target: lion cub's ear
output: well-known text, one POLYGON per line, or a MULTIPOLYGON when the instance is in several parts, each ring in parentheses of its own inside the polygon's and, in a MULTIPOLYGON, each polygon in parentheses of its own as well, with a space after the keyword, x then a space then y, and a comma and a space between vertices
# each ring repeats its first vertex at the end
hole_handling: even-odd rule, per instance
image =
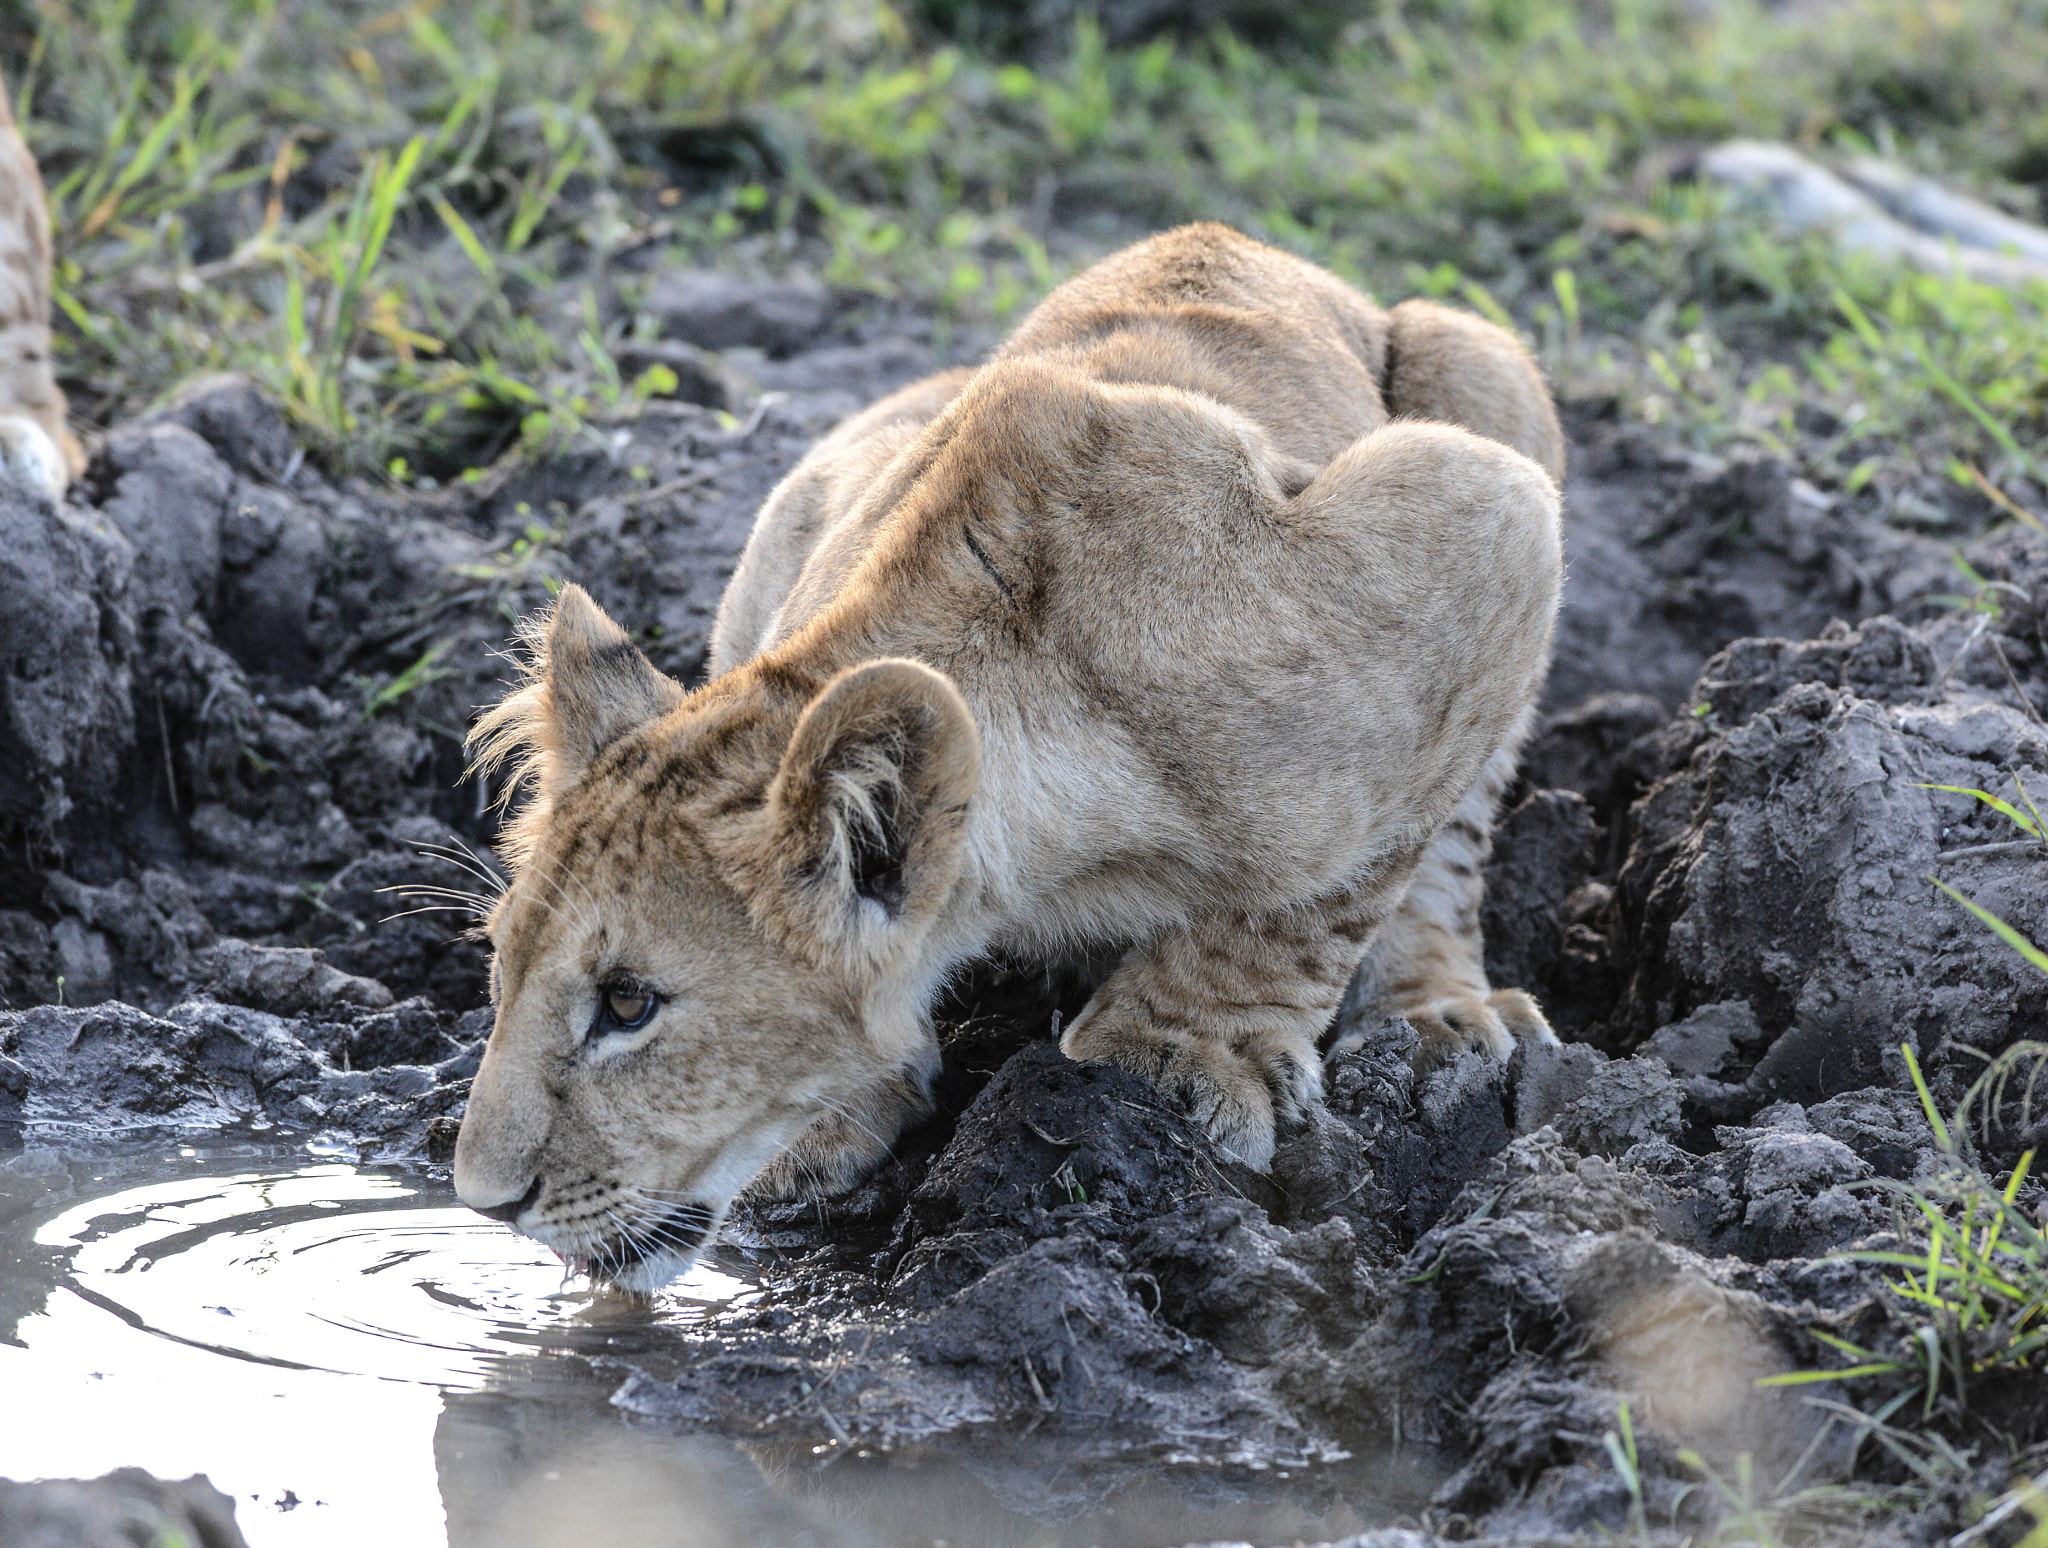
POLYGON ((528 682, 480 719, 469 738, 479 767, 488 770, 512 759, 520 777, 530 773, 538 777, 537 803, 547 804, 578 782, 601 753, 624 734, 674 707, 685 695, 680 685, 659 671, 580 586, 564 585, 550 614, 521 628, 528 648, 528 682))
POLYGON ((947 676, 912 660, 878 659, 843 672, 806 706, 769 790, 768 813, 785 895, 823 945, 883 955, 901 927, 925 922, 946 898, 959 874, 965 817, 979 778, 979 734, 967 705, 947 676))
POLYGON ((572 782, 618 737, 675 707, 685 695, 680 685, 657 669, 581 587, 570 583, 561 590, 547 630, 545 681, 551 703, 556 756, 573 767, 572 782))

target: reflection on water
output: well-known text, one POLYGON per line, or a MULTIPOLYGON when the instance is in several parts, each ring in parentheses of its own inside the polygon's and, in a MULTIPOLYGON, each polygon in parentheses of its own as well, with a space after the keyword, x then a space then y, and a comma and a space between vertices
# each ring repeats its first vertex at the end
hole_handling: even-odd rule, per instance
POLYGON ((0 1173, 1 1273, 11 1280, 0 1351, 0 1473, 17 1478, 94 1475, 127 1464, 172 1477, 203 1471, 234 1497, 251 1543, 439 1543, 445 1540, 433 1440, 446 1392, 480 1389, 519 1348, 603 1348, 614 1336, 607 1322, 643 1327, 701 1317, 707 1306, 752 1296, 751 1286, 711 1268, 700 1268, 651 1310, 630 1309, 565 1286, 557 1260, 457 1205, 446 1186, 415 1175, 335 1164, 251 1166, 252 1157, 186 1151, 162 1181, 163 1162, 132 1159, 40 1171, 32 1154, 0 1173))
MULTIPOLYGON (((1232 1498, 1233 1486, 1205 1478, 1208 1499, 1151 1483, 1061 1524, 1004 1505, 1059 1494, 1058 1464, 1021 1441, 971 1461, 749 1445, 629 1425, 606 1401, 622 1375, 606 1364, 759 1296, 742 1260, 721 1256, 645 1307, 566 1285, 554 1257, 459 1207, 446 1184, 420 1173, 345 1165, 241 1145, 80 1162, 31 1151, 0 1167, 0 1477, 87 1477, 131 1465, 173 1478, 203 1472, 233 1497, 251 1544, 553 1548, 602 1540, 610 1548, 756 1543, 862 1548, 917 1544, 1148 1544, 1249 1536, 1275 1541, 1337 1537, 1385 1518, 1341 1503, 1329 1477, 1298 1497, 1232 1498)), ((1350 1482, 1365 1494, 1410 1493, 1383 1469, 1350 1482)))

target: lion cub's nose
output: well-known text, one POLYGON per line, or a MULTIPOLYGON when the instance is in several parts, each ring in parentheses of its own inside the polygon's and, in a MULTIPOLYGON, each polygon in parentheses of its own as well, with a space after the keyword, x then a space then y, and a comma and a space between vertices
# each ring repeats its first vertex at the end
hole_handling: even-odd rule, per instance
POLYGON ((517 1198, 494 1204, 484 1204, 462 1195, 462 1190, 458 1187, 458 1194, 469 1207, 490 1218, 509 1224, 515 1224, 519 1216, 536 1202, 542 1189, 542 1179, 537 1175, 524 1193, 517 1198))

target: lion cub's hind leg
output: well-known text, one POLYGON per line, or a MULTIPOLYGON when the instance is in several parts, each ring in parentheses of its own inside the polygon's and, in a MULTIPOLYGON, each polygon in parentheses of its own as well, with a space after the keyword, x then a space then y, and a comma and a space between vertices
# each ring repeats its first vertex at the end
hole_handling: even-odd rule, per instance
POLYGON ((1322 1094, 1318 1040, 1328 1026, 1370 938, 1398 902, 1408 866, 1381 867, 1373 876, 1299 908, 1264 915, 1218 914, 1131 950, 1062 1036, 1062 1051, 1075 1060, 1102 1060, 1147 1077, 1208 1132, 1224 1154, 1255 1169, 1266 1170, 1274 1153, 1276 1132, 1297 1124, 1322 1094))
POLYGON ((1535 363, 1512 334, 1478 318, 1420 299, 1397 304, 1388 314, 1386 375, 1382 385, 1389 415, 1458 425, 1524 453, 1560 481, 1564 472, 1564 441, 1554 407, 1535 363))
POLYGON ((1484 892, 1483 869, 1491 849, 1491 832, 1498 802, 1513 778, 1521 738, 1519 734, 1491 758, 1482 775, 1426 849, 1398 909, 1372 943, 1346 1007, 1346 1021, 1367 1027, 1393 1015, 1408 1019, 1421 1038, 1415 1063, 1425 1070, 1471 1048, 1505 1059, 1517 1042, 1553 1043, 1557 1040, 1535 1000, 1521 989, 1492 989, 1484 967, 1481 914, 1484 892))
MULTIPOLYGON (((1401 906, 1374 944, 1347 1010, 1347 1019, 1404 1016, 1422 1037, 1416 1060, 1424 1068, 1472 1047, 1505 1058, 1517 1041, 1556 1042, 1535 1000, 1519 989, 1492 989, 1485 974, 1480 920, 1485 866, 1497 805, 1511 782, 1528 722, 1527 713, 1429 846, 1401 906)), ((1390 311, 1384 394, 1392 416, 1456 424, 1519 450, 1561 480, 1565 446, 1550 396, 1533 361, 1511 334, 1479 319, 1424 300, 1403 302, 1390 311)))

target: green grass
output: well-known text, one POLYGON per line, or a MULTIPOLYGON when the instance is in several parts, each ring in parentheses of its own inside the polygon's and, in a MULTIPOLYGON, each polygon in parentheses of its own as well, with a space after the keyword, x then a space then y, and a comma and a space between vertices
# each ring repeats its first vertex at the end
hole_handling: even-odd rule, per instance
POLYGON ((50 184, 63 258, 64 376, 84 417, 101 423, 148 405, 193 370, 251 370, 290 402, 323 457, 355 469, 451 477, 521 438, 536 441, 633 408, 605 347, 634 326, 639 277, 652 256, 770 271, 800 261, 840 285, 919 300, 959 323, 996 328, 1065 272, 1140 229, 1206 215, 1228 220, 1326 263, 1389 299, 1432 293, 1514 320, 1563 386, 1712 446, 1744 441, 1793 450, 1814 478, 1897 520, 1971 524, 2002 514, 1989 489, 2032 511, 2048 440, 2048 296, 1872 270, 1778 238, 1672 171, 1687 151, 1735 133, 1884 149, 2037 214, 2036 182, 2048 181, 2048 5, 2041 0, 1855 0, 1781 16, 1736 0, 1707 9, 1673 0, 1439 0, 1357 6, 1321 40, 1259 51, 1224 33, 1113 49, 1085 22, 1059 58, 1023 63, 963 51, 880 0, 482 0, 463 6, 208 0, 151 8, 126 0, 0 0, 0 53, 50 184))
MULTIPOLYGON (((1868 1373, 1899 1376, 1904 1384, 1890 1402, 1917 1407, 1922 1422, 1933 1420, 1937 1407, 1948 1407, 1958 1422, 1968 1421, 1984 1386, 2013 1378, 2048 1377, 2048 1236, 2017 1201, 2035 1156, 2024 1152, 2002 1182, 1969 1155, 1969 1102, 1950 1125, 1939 1113, 1909 1045, 1901 1045, 1907 1066, 1945 1164, 1934 1176, 1898 1190, 1909 1212, 1906 1238, 1913 1250, 1857 1252, 1858 1259, 1905 1270, 1890 1283, 1903 1333, 1897 1358, 1875 1361, 1868 1373)), ((2024 1065, 2037 1065, 2048 1048, 2022 1044, 1993 1065, 1971 1095, 1985 1100, 1987 1122, 1998 1104, 1987 1095, 2024 1065)))
POLYGON ((403 670, 385 681, 365 680, 360 683, 363 695, 363 706, 359 718, 366 722, 388 709, 396 707, 428 685, 451 675, 453 671, 441 664, 450 647, 447 641, 436 641, 403 670))
MULTIPOLYGON (((1988 1448, 2018 1455, 2024 1446, 2048 1450, 2048 1415, 2039 1395, 2048 1388, 2048 1219, 2042 1218, 2032 1148, 2002 1166, 1993 1157, 2010 1153, 2010 1134, 2029 1130, 2048 1085, 2048 1043, 2021 1040, 1990 1061, 1949 1116, 1942 1115, 1910 1042, 1899 1047, 1939 1159, 1927 1174, 1907 1182, 1875 1181, 1896 1200, 1896 1246, 1847 1250, 1843 1256, 1890 1271, 1880 1305, 1886 1337, 1870 1348, 1814 1327, 1808 1331, 1841 1358, 1836 1366, 1765 1377, 1760 1386, 1807 1388, 1848 1383, 1854 1403, 1816 1397, 1818 1406, 1849 1426, 1880 1461, 1874 1471, 1891 1473, 1892 1485, 1864 1501, 1867 1520, 1957 1495, 1988 1448)), ((1976 1523, 1958 1542, 1996 1527, 2021 1548, 2048 1548, 2048 1477, 2028 1478, 2020 1480, 1998 1498, 1973 1500, 1967 1508, 1976 1523)), ((1973 797, 2037 843, 2048 830, 2034 797, 2015 773, 2017 803, 1973 787, 1929 785, 1920 787, 1973 797)), ((1928 879, 2034 967, 2048 974, 2048 956, 2008 922, 1931 875, 1928 879)), ((1960 599, 1996 614, 1997 598, 1960 599)))
MULTIPOLYGON (((1970 796, 2004 817, 2037 846, 2048 838, 2048 823, 2017 770, 2011 776, 2025 810, 1996 795, 1977 788, 1926 784, 1920 788, 1970 796)), ((1924 878, 1965 909, 2038 971, 2048 975, 2048 954, 2004 919, 1942 880, 1931 875, 1924 878)), ((1985 612, 1995 622, 2000 612, 1997 592, 1958 557, 1956 563, 1980 586, 1976 597, 1963 602, 1966 607, 1985 612)), ((2012 671, 2001 651, 1999 658, 2010 677, 2012 671)))
MULTIPOLYGON (((1943 1118, 1910 1043, 1899 1048, 1940 1160, 1931 1174, 1905 1183, 1880 1182, 1898 1201, 1897 1248, 1848 1252, 1853 1259, 1899 1271, 1888 1282, 1889 1347, 1866 1348, 1815 1329, 1815 1336, 1848 1360, 1846 1365, 1767 1378, 1765 1385, 1857 1382, 1867 1400, 1859 1410, 1840 1409, 1924 1486, 1937 1489, 1967 1472, 1967 1449, 1980 1443, 2048 1442, 2048 1420, 2038 1396, 2048 1385, 2048 1222, 2026 1196, 2037 1153, 2029 1148, 2003 1169, 1990 1160, 2015 1122, 2022 1132, 2031 1126, 2048 1072, 2048 1043, 2022 1040, 1991 1060, 1949 1117, 1943 1118)), ((2048 824, 2022 777, 2012 775, 2018 803, 1979 788, 1942 785, 1920 787, 1970 797, 2009 821, 2028 841, 2041 842, 2048 824)), ((2048 955, 2007 921, 1932 875, 1928 880, 1982 923, 2032 967, 2048 975, 2048 955)), ((2048 1543, 2048 1509, 2036 1509, 2040 1486, 2023 1483, 2008 1504, 2035 1514, 2040 1525, 2025 1541, 2048 1543)), ((1980 590, 1979 602, 1996 618, 1997 598, 1980 590)))
MULTIPOLYGON (((1941 1114, 1909 1044, 1900 1047, 1941 1161, 1930 1174, 1907 1183, 1879 1182, 1899 1203, 1896 1247, 1850 1250, 1845 1256, 1890 1271, 1881 1305, 1887 1324, 1885 1340, 1870 1348, 1816 1329, 1811 1331, 1846 1362, 1832 1369, 1799 1371, 1763 1380, 1767 1387, 1851 1383, 1855 1404, 1820 1400, 1820 1406, 1851 1426, 1897 1479, 1889 1508, 1910 1507, 1960 1488, 1987 1447, 2010 1452, 2048 1439, 2038 1395, 2048 1383, 2048 1232, 2024 1199, 2036 1154, 2028 1149, 2008 1168, 1997 1168, 1973 1142, 1973 1131, 1989 1145, 2013 1116, 2031 1123, 2036 1090, 2048 1068, 2048 1044, 2020 1043, 1991 1063, 1950 1117, 1941 1114)), ((2038 1484, 2023 1480, 2003 1499, 1976 1502, 1979 1516, 2001 1509, 2032 1515, 2038 1523, 2025 1542, 2048 1542, 2048 1512, 2038 1484)))

